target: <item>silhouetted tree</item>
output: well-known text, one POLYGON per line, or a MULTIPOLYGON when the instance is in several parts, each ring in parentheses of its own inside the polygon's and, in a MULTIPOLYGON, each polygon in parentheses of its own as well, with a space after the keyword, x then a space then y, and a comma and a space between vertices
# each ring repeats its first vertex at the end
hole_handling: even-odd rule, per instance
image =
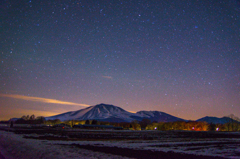
POLYGON ((122 127, 126 129, 132 128, 131 124, 127 122, 120 122, 122 123, 118 123, 118 126, 122 127))
POLYGON ((53 119, 55 120, 52 120, 53 125, 58 124, 62 123, 61 122, 61 120, 57 119, 53 119))
POLYGON ((222 124, 216 124, 216 131, 225 131, 226 130, 224 125, 222 124))
POLYGON ((27 118, 24 114, 21 118, 22 119, 27 120, 27 118))
POLYGON ((226 128, 227 131, 234 131, 234 117, 236 117, 232 114, 228 115, 230 116, 225 116, 225 120, 226 118, 227 123, 224 124, 226 128))
POLYGON ((35 115, 34 114, 30 116, 29 119, 30 120, 35 120, 35 115))
POLYGON ((216 129, 216 124, 210 123, 208 129, 210 131, 215 131, 216 129))
POLYGON ((238 131, 240 123, 240 119, 236 116, 234 114, 230 114, 228 117, 230 118, 231 126, 232 131, 238 131))
POLYGON ((36 120, 36 123, 41 124, 45 123, 46 119, 42 116, 38 116, 35 120, 36 120))
POLYGON ((136 130, 140 130, 141 128, 140 123, 139 125, 137 120, 133 120, 131 123, 133 129, 136 130))
POLYGON ((157 130, 157 125, 158 127, 159 123, 154 123, 154 122, 151 124, 147 125, 146 130, 157 130))
POLYGON ((85 124, 90 124, 90 121, 88 120, 86 120, 85 124))
POLYGON ((146 118, 143 118, 145 119, 141 119, 143 120, 139 122, 140 125, 142 129, 144 129, 148 126, 147 125, 151 124, 151 120, 146 118))
POLYGON ((17 122, 14 123, 19 124, 25 124, 26 122, 27 121, 23 118, 21 118, 15 121, 17 122))
POLYGON ((13 121, 10 122, 10 126, 12 129, 13 125, 13 121))
POLYGON ((98 121, 96 120, 92 120, 92 125, 97 125, 98 123, 98 121))

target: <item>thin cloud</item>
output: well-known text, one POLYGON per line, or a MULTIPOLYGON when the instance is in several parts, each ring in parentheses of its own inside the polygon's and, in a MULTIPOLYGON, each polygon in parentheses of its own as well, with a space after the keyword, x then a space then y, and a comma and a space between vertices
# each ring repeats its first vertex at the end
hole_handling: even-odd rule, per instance
POLYGON ((76 103, 70 102, 62 101, 54 99, 43 98, 39 97, 32 97, 20 95, 14 94, 0 94, 1 97, 7 97, 11 98, 24 100, 37 102, 46 103, 56 104, 69 105, 81 106, 86 107, 90 106, 91 105, 83 104, 76 103))

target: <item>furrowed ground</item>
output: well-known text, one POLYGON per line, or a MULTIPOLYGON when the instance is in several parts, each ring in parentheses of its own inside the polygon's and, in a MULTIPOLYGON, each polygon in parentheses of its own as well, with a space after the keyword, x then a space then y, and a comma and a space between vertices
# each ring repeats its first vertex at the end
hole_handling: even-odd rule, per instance
MULTIPOLYGON (((70 152, 74 154, 73 156, 77 156, 81 155, 82 150, 89 152, 84 154, 87 159, 91 153, 93 158, 103 155, 103 156, 99 158, 104 158, 104 154, 108 156, 107 158, 116 158, 120 157, 133 158, 147 158, 145 157, 158 158, 182 158, 236 158, 240 157, 240 132, 218 132, 196 131, 140 131, 118 130, 97 130, 75 129, 65 129, 43 128, 1 128, 0 135, 3 141, 4 134, 16 136, 16 140, 20 142, 33 141, 40 145, 43 158, 48 158, 48 153, 45 154, 42 147, 47 147, 50 145, 58 148, 51 149, 51 152, 67 151, 66 155, 70 152)), ((14 145, 11 145, 5 138, 5 149, 13 149, 14 145)), ((21 156, 22 149, 16 154, 21 156)), ((25 147, 25 154, 29 153, 25 147)), ((35 151, 40 152, 37 146, 35 151)), ((3 143, 1 147, 4 147, 3 143)), ((64 156, 68 158, 69 156, 64 156)), ((17 148, 15 148, 16 152, 17 148)))

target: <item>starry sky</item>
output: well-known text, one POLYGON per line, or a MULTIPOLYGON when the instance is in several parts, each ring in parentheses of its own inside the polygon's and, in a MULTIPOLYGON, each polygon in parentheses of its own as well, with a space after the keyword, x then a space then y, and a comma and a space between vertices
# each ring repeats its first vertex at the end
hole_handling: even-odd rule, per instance
POLYGON ((0 120, 31 114, 46 116, 82 109, 88 106, 103 103, 116 105, 128 111, 153 110, 162 111, 181 118, 194 120, 206 116, 222 117, 233 113, 240 118, 240 2, 236 0, 211 0, 207 1, 193 0, 164 0, 160 1, 154 0, 52 0, 45 1, 39 0, 2 0, 0 4, 1 19, 0 26, 0 120))

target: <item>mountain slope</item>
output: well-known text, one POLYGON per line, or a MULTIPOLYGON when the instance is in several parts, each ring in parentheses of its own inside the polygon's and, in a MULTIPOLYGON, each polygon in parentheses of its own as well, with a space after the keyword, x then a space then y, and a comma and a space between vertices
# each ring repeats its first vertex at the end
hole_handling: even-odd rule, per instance
POLYGON ((113 105, 103 104, 99 104, 95 106, 91 106, 77 111, 72 111, 57 115, 45 118, 48 120, 60 119, 61 121, 72 120, 93 120, 93 119, 101 121, 116 122, 130 122, 134 120, 136 120, 140 121, 144 118, 148 118, 152 121, 165 122, 171 122, 175 121, 184 120, 179 118, 178 118, 163 112, 153 111, 140 111, 136 113, 132 113, 125 110, 119 107, 113 105))
POLYGON ((151 121, 164 122, 171 122, 180 121, 184 121, 186 120, 173 116, 163 112, 157 111, 138 111, 140 112, 135 113, 138 114, 143 118, 147 118, 151 120, 151 121))
POLYGON ((62 121, 75 119, 78 120, 93 120, 93 119, 101 121, 121 122, 131 122, 131 121, 136 119, 141 118, 139 115, 132 113, 129 112, 119 107, 111 105, 105 104, 99 104, 99 105, 87 107, 87 108, 76 111, 73 111, 46 118, 47 120, 51 119, 51 120, 55 119, 59 119, 62 121))
MULTIPOLYGON (((209 123, 218 124, 224 124, 232 121, 232 119, 228 117, 224 117, 220 118, 216 117, 211 117, 208 116, 201 118, 195 121, 200 121, 209 123)), ((233 120, 236 122, 238 121, 233 120)))

